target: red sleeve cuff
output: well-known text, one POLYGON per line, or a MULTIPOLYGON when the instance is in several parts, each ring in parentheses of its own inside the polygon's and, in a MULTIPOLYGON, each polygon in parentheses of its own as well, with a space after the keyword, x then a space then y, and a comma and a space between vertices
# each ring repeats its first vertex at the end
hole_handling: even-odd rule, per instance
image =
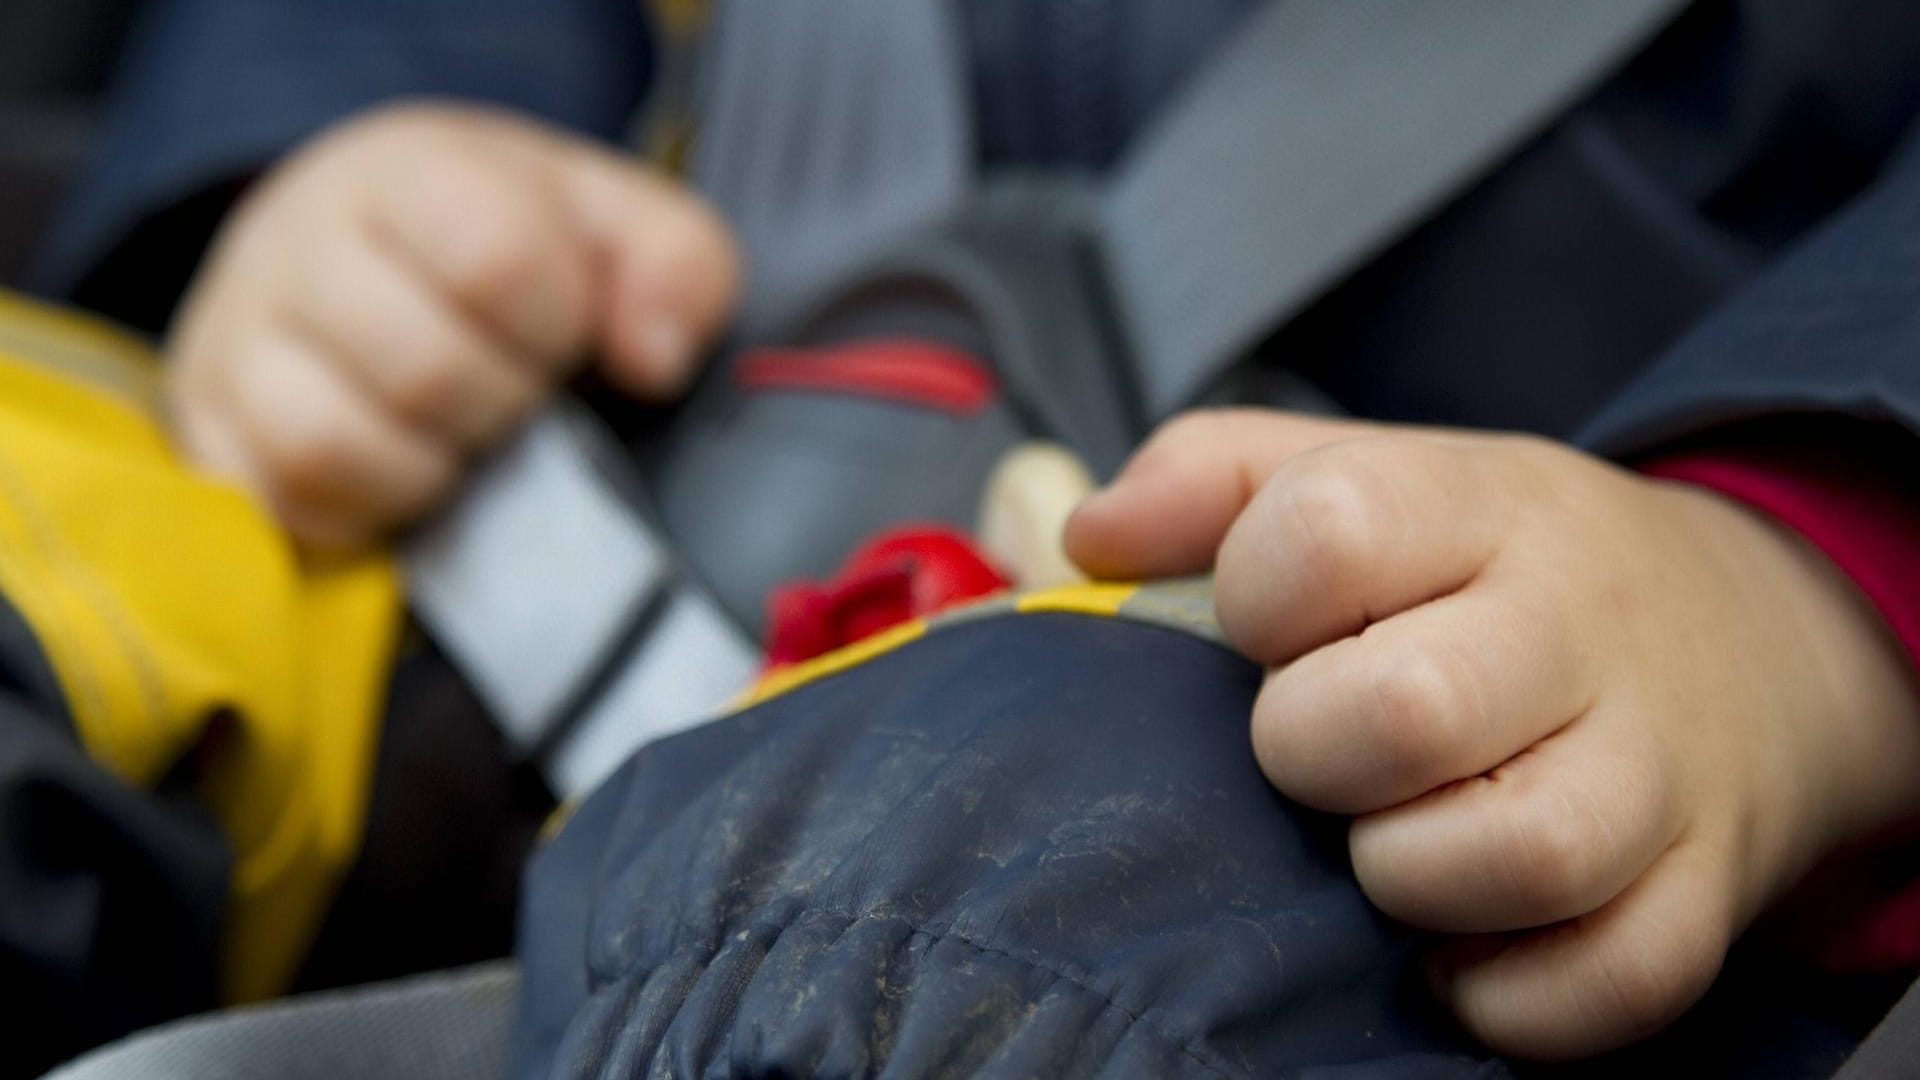
MULTIPOLYGON (((1872 602, 1920 672, 1920 497, 1877 474, 1862 446, 1853 454, 1781 444, 1719 448, 1675 454, 1642 465, 1644 474, 1708 487, 1766 513, 1801 534, 1834 562, 1872 602)), ((1920 965, 1920 881, 1909 880, 1889 892, 1849 926, 1840 927, 1822 949, 1822 960, 1839 970, 1875 971, 1920 965)))
POLYGON ((1790 452, 1768 448, 1691 453, 1660 459, 1641 467, 1644 474, 1706 486, 1767 513, 1801 534, 1830 558, 1852 580, 1878 610, 1920 670, 1920 497, 1903 492, 1856 463, 1850 468, 1828 460, 1799 460, 1790 452))

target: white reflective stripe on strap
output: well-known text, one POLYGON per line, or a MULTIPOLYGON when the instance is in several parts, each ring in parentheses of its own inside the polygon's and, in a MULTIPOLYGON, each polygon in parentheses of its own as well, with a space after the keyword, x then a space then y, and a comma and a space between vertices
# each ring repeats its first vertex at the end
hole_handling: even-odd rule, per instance
POLYGON ((572 798, 596 788, 637 747, 689 728, 712 717, 752 682, 758 667, 758 654, 743 646, 738 632, 709 597, 683 588, 670 597, 643 644, 543 760, 544 772, 554 792, 572 798))
POLYGON ((556 410, 540 418, 477 475, 463 498, 403 553, 414 613, 484 700, 513 749, 523 756, 541 755, 543 771, 562 797, 582 795, 639 745, 707 718, 752 677, 758 651, 711 603, 675 574, 667 546, 597 469, 586 446, 594 420, 556 410))
POLYGON ((1590 90, 1687 6, 1687 0, 1422 0, 1391 4, 1330 0, 1274 0, 1253 14, 1129 152, 1107 194, 1103 231, 1118 311, 1136 351, 1139 380, 1152 419, 1190 405, 1226 367, 1290 317, 1492 169, 1590 90))

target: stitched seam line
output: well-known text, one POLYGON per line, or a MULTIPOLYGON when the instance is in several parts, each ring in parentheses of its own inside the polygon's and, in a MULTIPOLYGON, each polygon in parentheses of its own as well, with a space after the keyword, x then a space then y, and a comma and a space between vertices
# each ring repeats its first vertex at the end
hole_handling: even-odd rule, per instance
POLYGON ((166 714, 165 695, 157 663, 147 651, 126 614, 108 591, 62 540, 48 513, 5 460, 0 458, 0 478, 14 502, 20 518, 52 569, 66 578, 75 596, 92 607, 121 649, 133 673, 148 724, 159 724, 166 714))
POLYGON ((67 641, 73 636, 67 625, 70 621, 60 609, 57 601, 50 598, 45 583, 38 581, 10 551, 0 550, 0 582, 15 593, 21 617, 47 654, 47 661, 54 674, 56 686, 62 694, 71 694, 81 700, 66 703, 75 720, 75 736, 79 738, 78 717, 84 708, 92 716, 104 710, 104 695, 90 659, 83 653, 66 648, 67 641), (51 624, 45 627, 37 626, 29 615, 30 610, 51 624), (66 685, 69 677, 74 685, 66 685))
MULTIPOLYGON (((46 566, 54 573, 64 577, 74 597, 93 609, 122 651, 135 678, 148 724, 158 724, 165 713, 164 698, 157 670, 122 611, 89 572, 77 562, 60 539, 39 502, 5 459, 0 457, 0 488, 13 504, 17 517, 46 566)), ((89 694, 99 699, 100 689, 88 663, 82 659, 82 665, 90 670, 80 676, 91 684, 89 694)))

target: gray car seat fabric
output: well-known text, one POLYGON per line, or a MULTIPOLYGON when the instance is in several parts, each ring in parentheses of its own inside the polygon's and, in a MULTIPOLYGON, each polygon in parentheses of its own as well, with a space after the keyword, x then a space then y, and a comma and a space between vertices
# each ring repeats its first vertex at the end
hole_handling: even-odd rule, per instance
POLYGON ((1876 1080, 1887 1078, 1920 1076, 1920 983, 1906 992, 1882 1021, 1860 1045, 1837 1074, 1835 1080, 1876 1080))
POLYGON ((502 962, 336 992, 318 994, 171 1023, 92 1052, 48 1074, 48 1080, 214 1080, 250 1078, 281 1080, 478 1080, 505 1076, 509 1065, 509 1039, 521 980, 516 966, 502 962))

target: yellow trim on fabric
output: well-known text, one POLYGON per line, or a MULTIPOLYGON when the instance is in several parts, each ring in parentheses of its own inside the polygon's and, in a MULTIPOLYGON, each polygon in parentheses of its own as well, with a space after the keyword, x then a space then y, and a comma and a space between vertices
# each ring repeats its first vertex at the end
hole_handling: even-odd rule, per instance
POLYGON ((1110 616, 1118 615, 1122 606, 1140 587, 1135 584, 1091 583, 1070 585, 1021 595, 1015 598, 1015 609, 1021 613, 1055 611, 1110 616))
POLYGON ((543 821, 536 835, 536 844, 543 845, 559 833, 572 818, 579 806, 579 800, 570 798, 559 802, 543 821))
MULTIPOLYGON (((815 658, 769 672, 729 705, 727 712, 748 708, 879 656, 950 624, 964 622, 980 608, 1007 604, 1009 597, 1003 592, 925 619, 906 622, 815 658)), ((1011 613, 1064 612, 1117 617, 1121 607, 1140 587, 1135 584, 1078 584, 1013 596, 1011 613)))
MULTIPOLYGON (((715 719, 751 708, 888 654, 918 640, 964 626, 1008 616, 1044 613, 1063 613, 1113 619, 1170 630, 1217 644, 1221 639, 1209 621, 1182 610, 1181 603, 1192 598, 1194 583, 1164 581, 1156 583, 1081 583, 1023 594, 999 592, 949 608, 923 619, 908 621, 807 661, 770 671, 726 706, 715 719)), ((567 825, 578 805, 567 801, 556 808, 543 824, 537 842, 546 844, 567 825)))
POLYGON ((0 306, 0 342, 63 340, 32 357, 0 350, 0 586, 33 631, 67 699, 77 736, 102 767, 133 787, 149 787, 193 755, 198 793, 230 841, 234 864, 223 948, 224 991, 231 1000, 252 1000, 280 992, 301 961, 361 840, 383 695, 400 625, 398 578, 389 558, 370 558, 326 569, 308 568, 267 515, 239 490, 189 471, 176 459, 162 430, 134 399, 92 374, 67 375, 72 356, 112 356, 145 372, 136 345, 92 324, 12 301, 0 306))
POLYGON ((134 334, 95 317, 40 302, 0 288, 0 354, 49 369, 62 376, 82 380, 106 390, 143 412, 156 415, 159 397, 157 365, 148 344, 134 334))
POLYGON ((738 711, 766 701, 823 678, 858 665, 921 637, 926 632, 927 624, 922 620, 910 620, 814 658, 769 672, 734 701, 726 711, 738 711))

